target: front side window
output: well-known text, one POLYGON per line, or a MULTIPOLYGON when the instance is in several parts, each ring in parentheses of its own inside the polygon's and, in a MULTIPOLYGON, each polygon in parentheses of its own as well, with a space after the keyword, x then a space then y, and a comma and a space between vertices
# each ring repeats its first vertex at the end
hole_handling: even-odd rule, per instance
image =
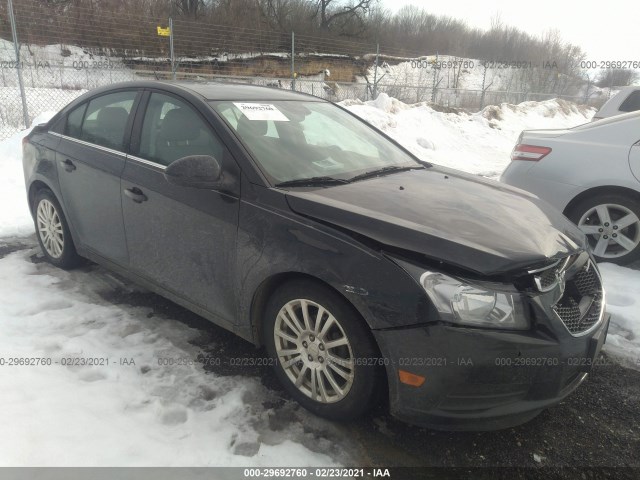
POLYGON ((233 102, 224 101, 211 103, 247 147, 263 172, 275 183, 318 177, 329 177, 347 180, 361 173, 387 167, 411 167, 420 165, 412 156, 376 132, 365 123, 330 103, 309 101, 233 102))
POLYGON ((82 124, 80 139, 92 143, 116 150, 122 150, 127 122, 132 109, 137 92, 135 91, 125 91, 100 96, 90 101, 87 107, 82 124))
POLYGON ((143 122, 140 145, 138 155, 143 158, 165 166, 182 157, 193 155, 207 155, 215 157, 221 163, 223 159, 223 145, 211 130, 209 126, 190 105, 172 96, 153 92, 150 97, 143 122))

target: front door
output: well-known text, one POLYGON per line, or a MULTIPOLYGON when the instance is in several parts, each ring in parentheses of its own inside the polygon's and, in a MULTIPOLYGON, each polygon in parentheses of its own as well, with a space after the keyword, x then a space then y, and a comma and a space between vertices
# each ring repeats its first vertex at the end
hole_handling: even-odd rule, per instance
POLYGON ((234 168, 235 162, 205 119, 190 105, 179 98, 153 91, 146 101, 146 110, 139 126, 140 138, 136 140, 135 155, 129 155, 122 177, 122 206, 131 268, 137 273, 229 322, 235 320, 235 266, 239 203, 239 196, 214 190, 183 187, 170 184, 164 177, 164 170, 171 162, 188 155, 212 155, 226 168, 234 168))
POLYGON ((69 221, 78 235, 80 246, 122 265, 128 264, 128 258, 120 198, 120 176, 125 166, 125 142, 130 124, 130 118, 138 92, 134 90, 126 90, 96 97, 75 108, 67 116, 67 122, 56 153, 57 171, 66 213, 69 221))

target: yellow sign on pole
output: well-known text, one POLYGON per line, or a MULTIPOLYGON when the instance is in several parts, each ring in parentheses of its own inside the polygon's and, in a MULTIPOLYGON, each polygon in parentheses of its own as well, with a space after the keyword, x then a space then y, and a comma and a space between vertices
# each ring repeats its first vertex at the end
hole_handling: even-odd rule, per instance
POLYGON ((164 28, 160 26, 157 26, 157 35, 160 36, 170 36, 171 32, 170 27, 164 28))

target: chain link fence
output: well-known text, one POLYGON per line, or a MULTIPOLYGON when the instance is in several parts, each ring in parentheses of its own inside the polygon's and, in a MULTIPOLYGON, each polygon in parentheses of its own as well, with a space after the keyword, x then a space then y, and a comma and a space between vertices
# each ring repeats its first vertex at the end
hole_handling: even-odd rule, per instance
POLYGON ((558 98, 598 107, 606 101, 612 91, 596 90, 576 95, 570 93, 572 86, 547 72, 542 72, 553 80, 553 92, 533 93, 523 90, 534 71, 505 73, 491 70, 477 61, 445 56, 411 56, 376 45, 323 39, 302 35, 240 30, 225 26, 203 26, 191 21, 129 16, 118 19, 106 18, 94 19, 92 11, 50 18, 42 10, 14 3, 15 9, 0 10, 0 139, 4 139, 23 129, 43 112, 55 112, 83 93, 94 88, 119 82, 142 79, 236 82, 293 90, 337 102, 345 100, 368 101, 383 93, 407 103, 427 103, 444 108, 478 111, 486 105, 558 98), (79 22, 94 22, 94 29, 78 30, 79 22), (116 39, 116 32, 130 31, 130 35, 116 39))

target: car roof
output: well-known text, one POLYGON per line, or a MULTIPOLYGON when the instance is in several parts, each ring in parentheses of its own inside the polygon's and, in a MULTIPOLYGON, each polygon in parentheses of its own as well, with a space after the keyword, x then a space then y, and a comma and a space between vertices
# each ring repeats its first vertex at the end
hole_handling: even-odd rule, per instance
POLYGON ((102 93, 117 89, 128 88, 161 88, 178 94, 180 90, 190 92, 199 96, 205 100, 263 101, 293 100, 298 101, 312 101, 325 102, 320 98, 302 93, 276 87, 259 86, 240 83, 224 82, 169 81, 159 80, 146 80, 144 81, 137 81, 117 83, 88 92, 88 94, 102 93))

